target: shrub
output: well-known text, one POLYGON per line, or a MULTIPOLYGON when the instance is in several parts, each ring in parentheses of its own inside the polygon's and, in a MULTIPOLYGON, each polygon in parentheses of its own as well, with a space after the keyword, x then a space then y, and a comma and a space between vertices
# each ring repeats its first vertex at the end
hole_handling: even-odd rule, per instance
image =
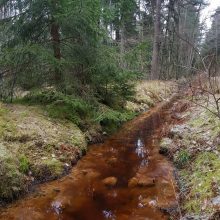
POLYGON ((19 159, 20 164, 19 165, 19 169, 21 173, 27 173, 29 169, 29 164, 30 166, 28 158, 24 155, 22 155, 19 159))
POLYGON ((46 106, 46 109, 50 117, 56 118, 65 119, 69 120, 78 125, 81 125, 83 119, 84 120, 90 117, 91 112, 93 107, 85 101, 83 99, 75 97, 70 95, 66 95, 60 92, 55 91, 51 90, 48 90, 44 91, 39 91, 31 93, 20 100, 16 101, 29 104, 33 105, 33 104, 46 106))
POLYGON ((99 123, 104 127, 110 132, 111 132, 115 131, 118 127, 120 125, 124 122, 125 122, 132 119, 135 115, 135 113, 127 111, 120 111, 122 112, 106 107, 108 106, 102 106, 96 114, 96 116, 95 121, 99 123))
POLYGON ((41 105, 45 107, 50 117, 69 120, 77 125, 82 129, 88 127, 84 125, 88 124, 99 123, 106 128, 111 126, 110 130, 114 130, 123 122, 127 121, 131 119, 135 116, 135 113, 130 112, 125 110, 121 108, 115 110, 111 108, 106 105, 98 103, 98 101, 93 98, 93 100, 87 100, 77 97, 71 95, 67 95, 53 90, 47 90, 41 91, 33 92, 21 99, 16 100, 16 102, 25 104, 36 105, 41 105))

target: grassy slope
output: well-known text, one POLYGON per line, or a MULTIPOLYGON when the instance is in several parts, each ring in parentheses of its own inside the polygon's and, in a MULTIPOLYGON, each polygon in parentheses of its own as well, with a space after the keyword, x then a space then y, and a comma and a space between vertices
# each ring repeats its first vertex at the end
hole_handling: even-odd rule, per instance
POLYGON ((57 178, 58 177, 65 173, 78 158, 86 148, 86 142, 85 137, 79 128, 75 125, 67 121, 54 120, 46 116, 43 111, 38 108, 19 105, 7 105, 1 104, 0 119, 0 174, 1 178, 0 185, 0 197, 4 199, 11 199, 17 196, 22 191, 26 190, 28 185, 34 182, 41 182, 45 180, 57 178))
POLYGON ((176 85, 174 82, 168 81, 142 81, 137 83, 136 88, 136 94, 133 100, 128 102, 127 103, 126 107, 131 110, 136 112, 140 112, 145 111, 154 106, 159 102, 165 100, 171 96, 174 91, 176 91, 176 85))
POLYGON ((216 209, 212 202, 220 193, 219 189, 220 183, 220 138, 220 119, 215 116, 205 109, 196 105, 191 105, 187 112, 182 113, 181 117, 186 119, 183 123, 172 128, 170 134, 173 139, 164 138, 161 143, 162 148, 167 148, 172 159, 179 169, 179 176, 180 190, 182 201, 182 208, 186 215, 195 216, 202 219, 207 219, 215 213, 216 209))

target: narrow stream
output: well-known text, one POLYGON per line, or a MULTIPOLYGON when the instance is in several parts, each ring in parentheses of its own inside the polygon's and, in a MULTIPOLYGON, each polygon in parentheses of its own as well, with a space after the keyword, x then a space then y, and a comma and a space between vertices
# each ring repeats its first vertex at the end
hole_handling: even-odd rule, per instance
POLYGON ((0 219, 33 220, 103 220, 107 219, 114 220, 162 220, 169 219, 169 215, 162 210, 164 210, 176 207, 177 203, 174 190, 173 168, 171 163, 163 156, 159 154, 158 140, 168 123, 172 123, 169 104, 161 104, 150 111, 141 115, 133 120, 125 124, 118 132, 103 143, 91 146, 89 151, 85 157, 78 162, 69 175, 59 180, 44 184, 40 186, 37 194, 31 195, 17 202, 7 209, 3 210, 0 214, 0 219), (111 177, 105 181, 102 180, 111 177))

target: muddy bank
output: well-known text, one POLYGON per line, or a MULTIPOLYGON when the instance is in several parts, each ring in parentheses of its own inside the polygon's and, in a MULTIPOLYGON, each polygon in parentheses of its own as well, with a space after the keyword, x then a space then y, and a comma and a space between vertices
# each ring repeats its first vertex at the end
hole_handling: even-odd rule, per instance
POLYGON ((32 195, 21 201, 19 201, 10 208, 1 211, 0 219, 92 219, 111 219, 141 219, 145 218, 154 219, 169 219, 169 213, 178 215, 178 204, 175 191, 176 189, 173 173, 174 169, 165 157, 159 154, 159 145, 158 140, 166 130, 168 124, 176 122, 170 117, 169 104, 162 104, 147 113, 144 113, 132 121, 127 123, 114 135, 102 144, 91 146, 88 153, 73 169, 70 175, 60 180, 45 184, 40 187, 38 193, 32 195))

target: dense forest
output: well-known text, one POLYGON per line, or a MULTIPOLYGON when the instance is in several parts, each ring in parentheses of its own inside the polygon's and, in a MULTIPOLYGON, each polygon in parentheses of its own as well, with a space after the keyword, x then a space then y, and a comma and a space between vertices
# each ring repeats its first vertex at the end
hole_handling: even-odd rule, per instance
POLYGON ((169 79, 174 78, 178 79, 192 73, 192 68, 199 65, 198 55, 195 49, 200 50, 202 41, 202 27, 200 21, 200 13, 206 4, 203 0, 183 1, 172 0, 168 1, 120 0, 70 1, 66 0, 60 1, 28 1, 1 0, 1 97, 6 100, 13 98, 17 88, 24 90, 31 90, 50 86, 63 93, 82 97, 92 93, 100 101, 111 105, 114 100, 107 100, 117 97, 126 98, 130 96, 131 81, 142 78, 151 79, 169 79))
MULTIPOLYGON (((126 100, 131 100, 134 93, 134 81, 142 79, 179 79, 183 77, 194 75, 199 70, 207 72, 206 66, 202 66, 201 53, 210 53, 212 49, 211 43, 204 52, 201 48, 204 43, 203 25, 200 21, 201 10, 207 5, 204 0, 183 1, 173 0, 168 1, 120 0, 71 1, 66 0, 60 1, 28 1, 1 0, 1 49, 0 60, 1 66, 0 81, 0 96, 3 101, 13 101, 20 91, 29 91, 33 93, 28 98, 30 102, 43 102, 42 104, 55 104, 56 99, 60 99, 67 103, 65 108, 60 109, 61 113, 57 109, 55 115, 62 115, 79 124, 83 113, 88 114, 89 109, 104 109, 98 103, 108 106, 116 111, 109 111, 105 118, 118 118, 119 122, 131 117, 128 113, 121 116, 126 100), (77 114, 68 113, 69 108, 77 114)), ((92 115, 94 120, 102 121, 101 117, 92 115)), ((207 45, 212 41, 207 37, 207 45)), ((210 31, 209 35, 215 36, 210 31)))
POLYGON ((219 209, 220 205, 220 177, 219 172, 220 120, 220 6, 204 19, 203 12, 214 1, 202 0, 0 0, 0 219, 11 219, 27 206, 37 208, 38 211, 21 212, 20 216, 37 215, 26 219, 98 219, 138 219, 153 219, 157 220, 174 219, 202 219, 211 220, 220 219, 219 209), (19 203, 17 208, 1 213, 1 208, 29 192, 38 184, 60 178, 68 174, 72 180, 64 179, 64 184, 58 182, 52 183, 53 193, 43 186, 44 198, 32 199, 19 203), (87 153, 88 144, 98 144, 85 157, 79 167, 77 161, 87 153), (73 182, 83 199, 73 190, 68 194, 64 185, 72 186, 73 182), (54 193, 58 193, 61 199, 51 202, 51 197, 55 199, 54 193), (43 207, 48 205, 48 200, 52 203, 46 212, 43 207), (76 203, 76 210, 68 207, 76 203), (83 212, 84 207, 88 208, 88 213, 83 212), (76 164, 75 171, 70 170, 76 164))

